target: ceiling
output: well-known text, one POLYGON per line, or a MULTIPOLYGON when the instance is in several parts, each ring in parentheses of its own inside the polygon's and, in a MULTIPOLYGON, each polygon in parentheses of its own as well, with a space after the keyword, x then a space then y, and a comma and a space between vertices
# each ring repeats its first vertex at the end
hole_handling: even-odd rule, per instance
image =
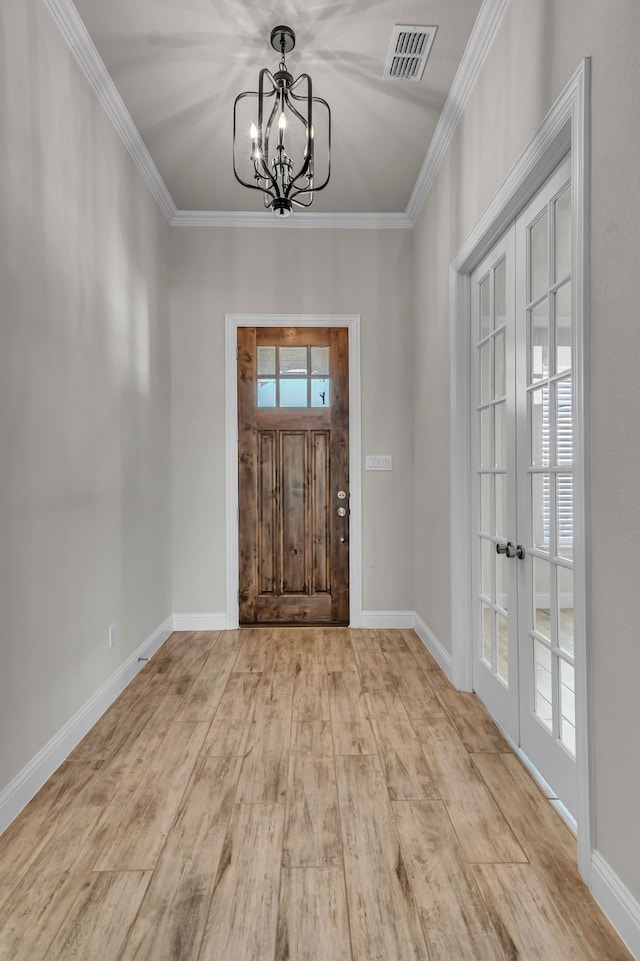
POLYGON ((275 71, 279 59, 269 44, 270 29, 281 22, 292 26, 298 40, 286 63, 293 74, 310 73, 316 95, 328 100, 332 113, 332 171, 329 186, 314 198, 313 213, 392 213, 405 211, 483 0, 278 0, 111 0, 74 0, 76 8, 178 210, 185 211, 258 211, 263 209, 260 195, 237 184, 232 171, 233 100, 240 91, 257 89, 258 70, 265 66, 275 71), (398 23, 437 26, 437 33, 422 80, 417 82, 382 79, 393 26, 398 23))

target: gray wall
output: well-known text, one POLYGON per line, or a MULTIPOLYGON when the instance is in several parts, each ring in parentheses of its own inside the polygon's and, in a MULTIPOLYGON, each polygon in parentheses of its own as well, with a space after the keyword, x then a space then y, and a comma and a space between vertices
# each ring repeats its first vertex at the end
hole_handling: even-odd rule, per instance
POLYGON ((2 0, 0 19, 0 532, 0 791, 170 613, 170 404, 168 307, 166 289, 168 227, 40 0, 2 0), (118 644, 108 649, 108 624, 118 622, 118 644))
POLYGON ((173 518, 174 612, 225 612, 225 444, 224 313, 308 313, 361 314, 362 453, 393 454, 392 473, 363 473, 363 608, 381 610, 413 610, 413 520, 411 507, 413 476, 413 420, 411 360, 412 290, 412 233, 408 231, 306 230, 282 226, 271 229, 175 228, 171 233, 173 448, 173 518))
POLYGON ((512 0, 415 230, 415 278, 416 288, 415 369, 428 375, 416 381, 415 410, 416 512, 415 594, 417 609, 444 645, 450 648, 451 593, 446 545, 449 531, 449 441, 447 407, 449 391, 448 264, 584 56, 592 56, 592 233, 591 289, 592 509, 593 705, 596 847, 638 899, 640 895, 640 775, 636 745, 640 724, 640 667, 638 589, 640 578, 640 503, 637 478, 640 474, 638 360, 640 356, 638 232, 640 221, 640 97, 640 60, 636 46, 640 28, 640 6, 636 0, 613 0, 607 4, 572 0, 512 0), (441 452, 435 463, 432 450, 441 452))
POLYGON ((40 1, 3 0, 0 21, 0 524, 2 539, 0 582, 0 786, 5 786, 170 611, 224 611, 224 312, 360 313, 362 317, 363 453, 393 453, 393 474, 363 474, 364 606, 370 609, 416 609, 445 646, 450 645, 448 369, 448 267, 452 257, 582 58, 593 57, 592 308, 593 686, 597 847, 638 899, 640 895, 639 772, 634 749, 640 722, 637 586, 640 579, 640 446, 637 442, 640 274, 637 259, 640 60, 637 55, 640 15, 638 0, 512 0, 415 232, 176 229, 169 231, 40 1), (168 291, 170 278, 172 324, 173 446, 170 442, 168 291), (107 648, 107 625, 116 619, 120 629, 116 649, 107 648), (170 449, 173 462, 173 502, 170 497, 170 449), (280 262, 288 264, 286 278, 276 274, 280 262))

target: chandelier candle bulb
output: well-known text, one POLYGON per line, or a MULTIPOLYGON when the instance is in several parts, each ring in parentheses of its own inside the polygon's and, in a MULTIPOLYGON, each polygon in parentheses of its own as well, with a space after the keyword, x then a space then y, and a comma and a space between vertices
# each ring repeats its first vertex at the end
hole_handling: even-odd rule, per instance
POLYGON ((312 80, 305 72, 295 79, 286 66, 286 55, 295 47, 295 32, 288 26, 277 26, 271 32, 271 46, 282 55, 278 70, 273 73, 267 68, 260 70, 257 91, 247 91, 237 95, 234 106, 233 145, 233 168, 235 177, 242 186, 262 191, 265 207, 279 216, 289 216, 294 206, 310 207, 316 193, 329 183, 331 162, 331 111, 326 101, 313 95, 312 80), (321 119, 321 140, 326 139, 326 170, 323 162, 320 168, 319 183, 315 184, 315 132, 313 122, 314 110, 321 119), (237 130, 250 128, 251 152, 249 158, 244 152, 241 157, 236 149, 237 130), (242 121, 244 101, 257 101, 257 123, 249 117, 242 121))

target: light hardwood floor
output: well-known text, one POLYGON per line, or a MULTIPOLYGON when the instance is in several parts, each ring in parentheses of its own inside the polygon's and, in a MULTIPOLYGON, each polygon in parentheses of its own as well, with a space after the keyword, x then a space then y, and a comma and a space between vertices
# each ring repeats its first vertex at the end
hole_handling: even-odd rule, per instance
POLYGON ((515 961, 630 961, 630 956, 578 878, 573 837, 512 752, 473 695, 456 693, 413 632, 283 628, 221 632, 175 633, 0 839, 0 961, 515 961))

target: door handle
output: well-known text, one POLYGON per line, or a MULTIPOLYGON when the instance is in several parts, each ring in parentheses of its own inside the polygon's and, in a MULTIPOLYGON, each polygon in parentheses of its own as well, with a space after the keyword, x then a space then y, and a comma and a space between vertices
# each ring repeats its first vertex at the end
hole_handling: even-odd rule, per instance
POLYGON ((510 541, 505 544, 496 543, 496 551, 498 555, 505 554, 508 559, 511 559, 515 557, 522 560, 526 555, 526 551, 522 544, 518 544, 517 546, 513 544, 514 543, 510 541))
POLYGON ((337 509, 337 513, 339 517, 345 517, 347 512, 345 508, 343 507, 338 507, 337 509))

